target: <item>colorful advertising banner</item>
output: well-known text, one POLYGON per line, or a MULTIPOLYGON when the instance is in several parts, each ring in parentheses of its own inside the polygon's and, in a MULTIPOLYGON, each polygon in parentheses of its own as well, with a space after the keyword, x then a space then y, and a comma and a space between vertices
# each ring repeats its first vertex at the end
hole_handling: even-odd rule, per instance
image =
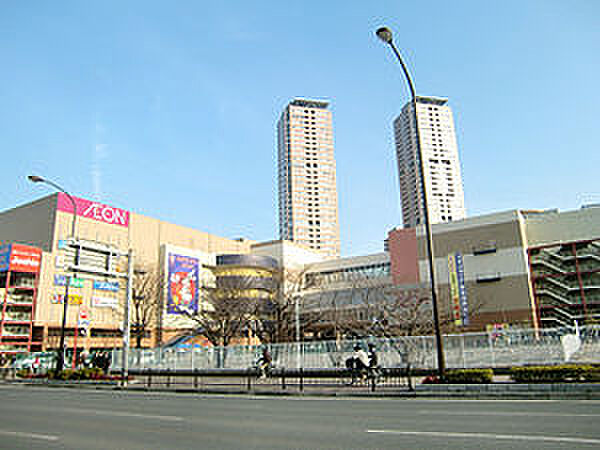
POLYGON ((21 244, 9 244, 0 247, 0 272, 12 271, 34 273, 39 273, 41 264, 42 253, 41 249, 21 244))
POLYGON ((461 326, 465 326, 469 324, 468 311, 468 307, 465 284, 463 259, 461 253, 457 253, 448 255, 448 265, 449 281, 451 308, 452 317, 455 325, 461 326))
MULTIPOLYGON (((72 197, 77 207, 77 216, 83 217, 110 224, 128 227, 129 223, 129 212, 125 210, 84 199, 76 197, 72 197)), ((57 210, 73 214, 73 206, 68 196, 63 193, 58 193, 57 210)))
POLYGON ((94 281, 93 284, 93 288, 94 290, 98 290, 114 292, 118 292, 119 290, 119 284, 118 282, 106 281, 94 281))
POLYGON ((196 314, 198 307, 198 290, 199 260, 196 258, 174 254, 169 254, 168 259, 168 291, 167 314, 196 314))

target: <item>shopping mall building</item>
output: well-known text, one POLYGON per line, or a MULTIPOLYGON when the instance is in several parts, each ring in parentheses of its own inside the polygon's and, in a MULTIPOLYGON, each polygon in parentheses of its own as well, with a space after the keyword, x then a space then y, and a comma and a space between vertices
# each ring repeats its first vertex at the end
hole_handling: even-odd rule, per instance
MULTIPOLYGON (((83 321, 87 328, 86 336, 79 336, 79 344, 88 348, 108 348, 122 345, 123 306, 126 293, 127 253, 133 249, 133 267, 159 274, 165 281, 165 299, 160 336, 151 335, 144 339, 144 345, 155 345, 157 340, 167 340, 182 329, 189 329, 195 325, 182 312, 182 308, 200 309, 197 286, 208 274, 208 268, 217 266, 217 255, 250 253, 253 242, 245 239, 229 239, 137 214, 127 210, 75 197, 76 209, 75 235, 78 240, 112 254, 111 268, 117 276, 86 272, 70 273, 65 270, 73 254, 69 244, 74 217, 72 204, 66 194, 58 193, 19 207, 0 213, 0 243, 4 244, 0 252, 0 304, 2 308, 0 335, 0 351, 44 350, 58 346, 65 298, 67 275, 71 275, 68 293, 68 309, 66 329, 67 347, 71 347, 83 321), (15 265, 12 261, 16 257, 20 258, 15 265), (24 258, 32 259, 28 266, 24 258)), ((255 267, 257 261, 237 261, 255 267)), ((223 260, 231 270, 231 260, 223 260)), ((274 262, 266 262, 270 269, 274 262)))
MULTIPOLYGON (((79 330, 86 330, 85 336, 78 335, 78 347, 90 349, 119 347, 122 342, 123 306, 126 293, 127 253, 132 250, 134 268, 156 274, 161 281, 161 305, 156 330, 144 337, 143 346, 155 346, 198 326, 181 311, 203 311, 201 285, 217 276, 217 283, 229 283, 237 277, 251 275, 256 281, 256 290, 272 284, 264 279, 278 270, 300 274, 313 286, 309 291, 313 296, 315 279, 322 291, 343 291, 351 297, 364 279, 364 287, 388 285, 409 289, 427 289, 429 279, 424 236, 421 229, 396 229, 389 232, 386 251, 372 255, 333 259, 288 241, 255 242, 247 239, 230 239, 148 217, 123 209, 75 197, 76 216, 67 195, 58 193, 0 213, 0 353, 52 349, 58 346, 68 277, 66 345, 72 347, 79 330), (76 239, 89 249, 100 249, 107 271, 67 271, 75 253, 70 241, 74 218, 76 239)), ((485 215, 433 226, 436 275, 441 313, 462 329, 480 329, 492 323, 515 323, 538 327, 561 325, 600 319, 600 207, 592 207, 561 213, 555 210, 538 212, 517 210, 485 215)), ((80 264, 98 264, 97 258, 82 248, 80 264)))

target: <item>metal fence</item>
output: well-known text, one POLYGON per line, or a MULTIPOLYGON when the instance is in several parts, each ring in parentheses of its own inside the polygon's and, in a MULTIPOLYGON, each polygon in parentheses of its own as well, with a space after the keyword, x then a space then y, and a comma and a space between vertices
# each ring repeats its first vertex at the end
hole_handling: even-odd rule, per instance
MULTIPOLYGON (((570 327, 538 330, 530 329, 510 329, 492 333, 471 333, 443 336, 446 366, 452 368, 504 367, 527 365, 554 365, 569 362, 582 364, 600 363, 600 326, 584 326, 576 330, 570 327), (570 358, 566 357, 566 335, 576 336, 570 340, 575 342, 574 352, 570 358)), ((384 338, 368 338, 361 340, 321 341, 267 345, 273 359, 274 366, 278 368, 342 368, 357 343, 366 349, 367 342, 375 344, 381 367, 408 367, 431 370, 436 367, 435 338, 431 336, 411 336, 390 339, 384 338)), ((261 354, 263 346, 194 347, 179 348, 131 349, 129 355, 129 369, 159 369, 182 370, 207 369, 246 369, 253 366, 261 354)), ((111 370, 120 370, 121 349, 113 351, 111 370)))

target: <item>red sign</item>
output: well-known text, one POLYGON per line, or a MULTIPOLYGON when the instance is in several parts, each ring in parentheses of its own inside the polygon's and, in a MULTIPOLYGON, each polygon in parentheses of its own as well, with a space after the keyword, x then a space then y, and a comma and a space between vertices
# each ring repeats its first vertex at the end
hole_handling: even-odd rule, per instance
MULTIPOLYGON (((77 216, 83 217, 110 224, 128 227, 129 223, 129 212, 125 210, 96 202, 76 197, 73 197, 77 210, 77 216)), ((63 193, 58 193, 57 209, 69 213, 73 213, 73 205, 68 196, 63 193)))
POLYGON ((40 270, 42 253, 41 249, 20 244, 12 244, 10 255, 10 270, 13 271, 22 272, 39 273, 40 270))
POLYGON ((81 309, 80 307, 79 318, 82 320, 88 319, 88 312, 86 308, 82 307, 81 309))

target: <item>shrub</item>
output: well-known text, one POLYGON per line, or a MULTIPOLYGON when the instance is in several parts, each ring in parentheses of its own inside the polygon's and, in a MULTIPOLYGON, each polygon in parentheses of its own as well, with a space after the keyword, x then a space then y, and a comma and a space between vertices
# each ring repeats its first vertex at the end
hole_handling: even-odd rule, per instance
POLYGON ((31 374, 32 373, 28 370, 30 369, 21 369, 17 371, 16 376, 19 378, 29 378, 31 374))
POLYGON ((535 366, 512 368, 509 373, 512 380, 519 383, 553 383, 571 381, 580 381, 582 378, 587 380, 587 373, 594 373, 595 368, 588 366, 566 365, 558 366, 535 366))
POLYGON ((582 373, 582 377, 584 381, 591 382, 600 382, 600 367, 598 366, 590 366, 585 368, 587 369, 582 373))
POLYGON ((493 378, 493 369, 462 369, 460 370, 453 370, 447 371, 444 375, 444 382, 450 384, 487 384, 492 382, 493 378))

